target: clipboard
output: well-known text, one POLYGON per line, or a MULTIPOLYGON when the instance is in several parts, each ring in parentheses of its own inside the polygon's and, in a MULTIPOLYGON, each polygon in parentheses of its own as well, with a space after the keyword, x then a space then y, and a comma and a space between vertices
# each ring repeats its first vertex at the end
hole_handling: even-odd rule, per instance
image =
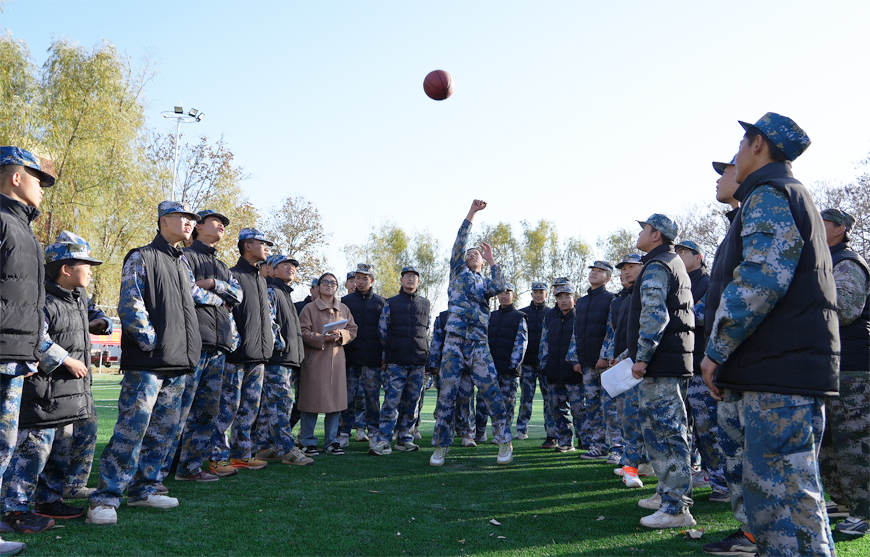
POLYGON ((348 321, 346 318, 341 320, 330 323, 324 325, 322 332, 322 334, 326 334, 330 331, 342 329, 344 328, 348 321))

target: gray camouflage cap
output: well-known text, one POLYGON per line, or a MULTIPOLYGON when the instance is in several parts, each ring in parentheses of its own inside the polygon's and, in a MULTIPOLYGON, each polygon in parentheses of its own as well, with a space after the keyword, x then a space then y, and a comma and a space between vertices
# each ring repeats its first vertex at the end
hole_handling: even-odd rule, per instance
POLYGON ((665 215, 656 213, 652 215, 645 221, 636 221, 643 227, 648 224, 663 235, 673 242, 677 236, 679 231, 679 225, 671 219, 665 215))
POLYGON ((688 249, 694 252, 699 254, 703 257, 705 257, 705 252, 701 246, 695 242, 691 240, 682 240, 676 244, 675 248, 677 249, 681 247, 688 249))
POLYGON ((737 122, 747 131, 751 128, 757 128, 781 150, 789 161, 795 160, 808 148, 811 143, 810 139, 804 130, 789 118, 772 112, 768 112, 752 125, 742 121, 737 122))
POLYGON ((628 264, 637 264, 641 265, 643 264, 641 256, 638 254, 628 254, 623 256, 622 260, 615 266, 618 269, 624 268, 623 267, 628 264))
POLYGON ((736 166, 736 155, 734 155, 729 163, 719 162, 713 162, 712 165, 715 171, 720 175, 724 175, 725 169, 729 166, 736 166))
POLYGON ((158 203, 158 219, 167 215, 178 213, 197 223, 200 219, 200 216, 192 211, 187 203, 169 200, 158 203))
POLYGON ((830 208, 821 212, 822 220, 827 220, 832 222, 839 226, 844 226, 845 228, 844 241, 850 241, 849 234, 857 220, 850 214, 837 208, 830 208))
POLYGON ((569 282, 564 283, 555 286, 555 293, 556 295, 564 293, 574 294, 574 286, 569 282))
POLYGON ((45 247, 45 263, 50 263, 58 261, 68 261, 73 260, 86 262, 92 265, 101 265, 102 261, 90 257, 91 248, 89 244, 85 239, 78 235, 68 231, 62 231, 55 242, 45 247))

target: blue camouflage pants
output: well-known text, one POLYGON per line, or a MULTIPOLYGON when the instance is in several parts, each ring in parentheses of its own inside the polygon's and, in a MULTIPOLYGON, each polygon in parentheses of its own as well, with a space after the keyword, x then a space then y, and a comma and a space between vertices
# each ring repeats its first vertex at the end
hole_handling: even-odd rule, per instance
POLYGON ((459 387, 464 370, 470 370, 470 376, 474 384, 483 393, 483 397, 493 421, 494 439, 500 444, 510 442, 512 438, 504 401, 499 390, 496 372, 487 341, 474 341, 448 332, 446 337, 442 354, 442 364, 440 372, 441 383, 436 413, 436 421, 432 444, 437 447, 449 447, 453 439, 453 432, 455 408, 459 387))
POLYGON ((258 413, 263 386, 264 364, 237 364, 226 362, 224 370, 219 413, 212 436, 212 461, 227 461, 231 458, 250 459, 252 448, 252 428, 258 413), (232 425, 232 438, 226 434, 232 425))
POLYGON ((118 508, 124 489, 128 491, 128 501, 137 501, 155 494, 161 470, 172 442, 177 436, 179 428, 180 406, 185 383, 185 376, 162 378, 150 371, 125 370, 118 402, 118 419, 112 437, 102 453, 100 463, 100 478, 97 490, 89 497, 91 505, 108 505, 118 508))
MULTIPOLYGON (((516 403, 516 395, 520 378, 510 376, 498 375, 497 378, 500 392, 505 403, 508 427, 513 423, 514 411, 516 403)), ((475 424, 476 438, 481 439, 486 437, 486 426, 489 416, 481 393, 478 389, 476 401, 475 424)))
POLYGON ((567 384, 551 383, 548 385, 550 402, 553 411, 555 423, 555 433, 554 437, 560 446, 572 445, 575 433, 579 441, 581 439, 577 424, 582 422, 585 416, 585 390, 583 384, 567 384), (575 429, 572 433, 572 423, 575 429))
POLYGON ((609 444, 611 451, 614 451, 621 455, 623 450, 623 441, 621 423, 621 415, 619 410, 621 403, 621 399, 618 401, 614 399, 607 392, 603 387, 600 391, 601 408, 604 421, 606 434, 605 445, 609 444))
POLYGON ((533 366, 524 364, 521 368, 520 386, 521 390, 520 407, 516 423, 517 433, 528 433, 528 424, 531 418, 536 387, 540 377, 540 388, 542 397, 544 401, 544 419, 547 436, 551 436, 550 434, 552 427, 552 417, 550 412, 548 412, 549 405, 546 382, 546 378, 540 374, 540 367, 537 365, 533 366))
POLYGON ((586 411, 583 426, 586 430, 582 432, 585 446, 588 450, 594 447, 607 451, 606 433, 601 396, 607 392, 602 390, 599 371, 593 366, 582 366, 586 411))
POLYGON ((618 398, 622 400, 623 411, 622 418, 622 434, 624 449, 619 465, 636 468, 642 463, 649 463, 649 458, 644 443, 642 426, 639 408, 639 401, 640 387, 636 386, 622 393, 618 398))
POLYGON ((685 403, 689 379, 677 377, 645 377, 639 385, 638 401, 645 446, 658 479, 657 492, 661 495, 662 501, 659 510, 671 515, 679 514, 693 505, 692 494, 692 472, 690 462, 690 450, 688 438, 688 417, 685 403))
POLYGON ((717 412, 717 418, 719 429, 719 441, 723 464, 724 479, 729 490, 734 518, 740 523, 743 531, 750 533, 744 502, 744 493, 743 478, 745 433, 743 396, 741 392, 728 389, 723 389, 723 400, 718 403, 717 412))
POLYGON ((833 500, 848 507, 850 516, 867 520, 870 516, 870 454, 870 371, 840 371, 840 397, 825 399, 827 422, 820 455, 820 468, 823 486, 833 500))
MULTIPOLYGON (((475 433, 474 418, 475 411, 474 404, 475 400, 474 393, 474 383, 470 374, 462 374, 459 382, 456 400, 455 415, 455 422, 454 422, 456 434, 462 438, 474 439, 476 437, 475 433)), ((437 415, 437 406, 436 408, 436 417, 437 415)))
POLYGON ((366 431, 366 403, 365 392, 361 381, 355 399, 355 406, 354 404, 355 411, 353 427, 358 430, 366 431))
POLYGON ((384 374, 384 399, 380 416, 379 430, 375 437, 376 442, 390 442, 395 429, 398 443, 404 443, 413 441, 413 428, 418 416, 417 409, 423 386, 424 367, 406 366, 394 364, 388 364, 384 374))
POLYGON ((724 492, 728 490, 724 474, 724 464, 721 451, 718 418, 718 403, 711 395, 702 375, 694 375, 689 381, 688 390, 688 400, 693 420, 694 436, 689 438, 696 440, 696 444, 701 457, 702 466, 707 472, 713 490, 724 492))
POLYGON ((379 428, 380 416, 380 395, 382 384, 382 372, 379 367, 371 366, 358 366, 352 365, 346 367, 347 389, 348 407, 340 413, 339 434, 349 434, 354 425, 360 426, 357 422, 357 406, 355 401, 360 390, 364 392, 365 418, 365 428, 370 435, 375 435, 379 428))
POLYGON ((52 447, 47 466, 56 466, 60 469, 65 471, 64 487, 71 489, 78 489, 86 487, 92 468, 98 431, 98 419, 96 413, 91 417, 66 426, 71 429, 71 435, 56 435, 52 447))
POLYGON ((180 419, 179 432, 163 464, 161 472, 161 482, 169 472, 180 443, 181 451, 176 475, 180 476, 191 476, 201 471, 201 465, 210 455, 212 433, 215 419, 218 414, 225 359, 225 353, 217 348, 209 347, 202 350, 201 355, 194 372, 185 376, 185 386, 179 411, 180 419))
POLYGON ((781 555, 826 556, 836 554, 821 488, 817 455, 817 444, 821 439, 824 428, 824 401, 820 397, 744 391, 745 449, 743 482, 745 506, 751 532, 755 536, 760 555, 781 555))
POLYGON ((275 364, 266 364, 264 370, 262 396, 256 424, 256 440, 258 449, 271 449, 281 455, 289 453, 295 445, 295 440, 291 432, 290 419, 293 404, 291 368, 275 364))
MULTIPOLYGON (((23 385, 23 376, 13 376, 5 374, 0 374, 0 421, 0 489, 2 489, 2 478, 11 460, 17 441, 18 421, 23 385)), ((11 365, 7 362, 1 362, 5 365, 11 365)))
POLYGON ((67 437, 66 445, 69 446, 72 435, 72 424, 65 427, 41 429, 22 429, 18 431, 17 445, 11 462, 4 475, 3 503, 5 512, 18 511, 28 511, 30 502, 47 503, 58 501, 62 499, 66 470, 57 459, 50 463, 49 455, 53 452, 53 444, 62 437, 67 437))

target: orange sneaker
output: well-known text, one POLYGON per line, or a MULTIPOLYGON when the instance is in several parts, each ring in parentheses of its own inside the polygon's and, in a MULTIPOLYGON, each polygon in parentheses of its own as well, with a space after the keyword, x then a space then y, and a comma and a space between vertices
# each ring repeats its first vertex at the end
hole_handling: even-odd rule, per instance
POLYGON ((231 458, 228 464, 234 468, 242 468, 254 470, 261 469, 267 466, 268 462, 254 458, 240 459, 235 458, 231 458))
POLYGON ((238 470, 232 466, 231 467, 227 461, 209 461, 209 469, 210 473, 220 477, 225 477, 234 475, 238 474, 238 470))

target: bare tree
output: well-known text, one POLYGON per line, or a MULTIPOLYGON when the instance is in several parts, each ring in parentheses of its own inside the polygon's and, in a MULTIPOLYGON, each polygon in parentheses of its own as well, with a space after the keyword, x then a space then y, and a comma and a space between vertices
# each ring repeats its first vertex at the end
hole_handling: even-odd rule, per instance
POLYGON ((330 235, 324 230, 322 218, 318 208, 302 196, 284 198, 280 205, 272 208, 265 217, 263 227, 266 237, 276 243, 271 252, 286 254, 299 261, 298 277, 302 281, 318 277, 329 270, 324 250, 328 246, 330 235))

